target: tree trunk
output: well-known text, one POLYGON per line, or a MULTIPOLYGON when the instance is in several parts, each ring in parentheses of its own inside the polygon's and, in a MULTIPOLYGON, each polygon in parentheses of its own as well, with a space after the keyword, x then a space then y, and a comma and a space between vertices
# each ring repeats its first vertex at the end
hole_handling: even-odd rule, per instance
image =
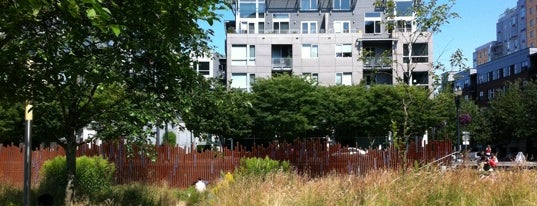
POLYGON ((76 180, 75 176, 76 172, 76 136, 75 136, 67 138, 67 140, 66 147, 64 148, 66 152, 66 165, 67 179, 67 183, 65 193, 65 205, 74 205, 76 199, 75 196, 75 190, 76 180))

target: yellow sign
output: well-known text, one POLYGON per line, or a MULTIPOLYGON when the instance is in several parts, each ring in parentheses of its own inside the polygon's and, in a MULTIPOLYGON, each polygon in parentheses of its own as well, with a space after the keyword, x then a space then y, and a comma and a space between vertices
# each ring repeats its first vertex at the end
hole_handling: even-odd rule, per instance
POLYGON ((34 107, 30 104, 28 104, 26 105, 25 114, 25 120, 32 120, 33 118, 33 111, 32 107, 34 107))

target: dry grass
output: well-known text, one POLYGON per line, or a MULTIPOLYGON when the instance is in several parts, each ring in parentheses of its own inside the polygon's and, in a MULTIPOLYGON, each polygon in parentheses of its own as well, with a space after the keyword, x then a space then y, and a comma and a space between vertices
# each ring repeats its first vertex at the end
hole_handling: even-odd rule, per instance
MULTIPOLYGON (((525 170, 499 171, 486 175, 471 169, 462 169, 444 172, 433 170, 407 171, 404 173, 396 171, 377 171, 364 176, 344 175, 333 174, 320 178, 309 178, 300 175, 287 173, 273 173, 263 178, 251 176, 241 177, 226 176, 220 183, 211 185, 208 191, 204 194, 199 194, 191 188, 182 191, 165 186, 134 184, 114 187, 104 194, 96 195, 97 199, 80 199, 79 205, 173 205, 264 206, 296 206, 353 205, 378 206, 393 205, 397 206, 434 205, 475 205, 500 206, 509 205, 524 206, 537 205, 537 170, 525 170)), ((0 183, 0 205, 21 205, 22 191, 0 183)))
POLYGON ((309 179, 295 174, 275 173, 263 179, 251 177, 237 178, 234 183, 211 191, 207 198, 202 201, 199 205, 254 205, 265 205, 269 206, 280 205, 400 205, 484 205, 492 206, 497 205, 537 205, 537 171, 529 170, 505 171, 497 171, 487 176, 471 169, 462 169, 453 171, 441 172, 437 170, 412 172, 380 171, 364 176, 352 176, 332 174, 322 178, 309 179))

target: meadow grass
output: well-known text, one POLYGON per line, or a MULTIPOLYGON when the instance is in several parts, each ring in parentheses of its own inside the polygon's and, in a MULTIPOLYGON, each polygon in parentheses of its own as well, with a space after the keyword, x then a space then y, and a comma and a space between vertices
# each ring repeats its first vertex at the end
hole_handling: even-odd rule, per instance
MULTIPOLYGON (((239 205, 256 206, 283 206, 366 205, 378 206, 392 205, 396 206, 417 205, 485 205, 489 206, 520 205, 537 205, 537 170, 502 170, 489 173, 478 172, 474 169, 460 169, 448 171, 442 171, 434 169, 411 171, 377 171, 364 175, 349 175, 331 174, 317 178, 311 178, 293 173, 278 172, 269 174, 261 178, 249 175, 231 177, 231 182, 228 177, 217 183, 210 184, 208 190, 201 195, 191 188, 181 190, 164 185, 146 185, 139 183, 124 185, 114 186, 109 190, 95 195, 92 199, 80 198, 78 205, 202 205, 235 206, 239 205)), ((0 205, 20 205, 22 198, 22 191, 4 184, 0 184, 0 205)))
POLYGON ((410 205, 484 205, 492 206, 497 205, 537 205, 537 171, 529 170, 498 171, 488 174, 480 173, 473 169, 461 169, 451 171, 427 170, 399 172, 395 171, 376 171, 363 176, 333 174, 320 178, 307 178, 296 174, 284 173, 274 173, 263 179, 252 177, 237 177, 234 183, 210 193, 199 205, 306 205, 410 205))

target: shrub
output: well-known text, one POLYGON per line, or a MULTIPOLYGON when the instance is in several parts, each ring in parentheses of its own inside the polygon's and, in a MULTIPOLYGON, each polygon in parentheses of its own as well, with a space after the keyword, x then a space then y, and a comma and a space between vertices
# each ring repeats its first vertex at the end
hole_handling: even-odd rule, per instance
POLYGON ((239 175, 250 175, 263 176, 263 177, 272 172, 282 171, 283 172, 290 172, 290 163, 287 161, 281 161, 272 160, 267 155, 264 159, 255 157, 251 158, 244 158, 240 160, 240 166, 238 171, 239 175))
POLYGON ((176 144, 176 134, 172 132, 169 132, 169 131, 164 134, 164 144, 170 145, 171 146, 175 146, 176 144))
MULTIPOLYGON (((77 157, 76 164, 77 195, 92 195, 98 192, 106 192, 112 184, 113 175, 115 170, 113 163, 110 163, 105 159, 99 156, 87 157, 88 156, 77 157)), ((63 199, 65 192, 65 187, 67 183, 66 162, 65 156, 60 156, 50 160, 45 161, 41 170, 41 174, 40 190, 48 193, 54 196, 54 199, 63 199)))

